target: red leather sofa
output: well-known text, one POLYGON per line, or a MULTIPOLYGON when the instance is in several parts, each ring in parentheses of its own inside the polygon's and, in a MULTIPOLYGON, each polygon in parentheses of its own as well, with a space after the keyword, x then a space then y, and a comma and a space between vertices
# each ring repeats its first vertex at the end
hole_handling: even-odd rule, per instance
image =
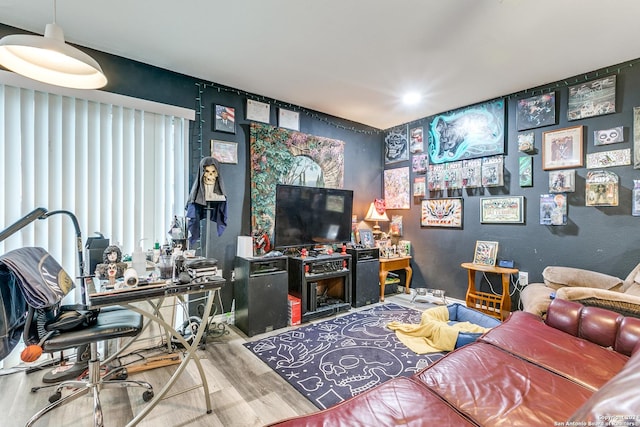
POLYGON ((557 299, 551 303, 545 320, 530 313, 520 311, 512 313, 507 320, 472 343, 457 349, 410 378, 396 378, 328 409, 307 415, 284 420, 271 425, 285 426, 475 426, 640 425, 640 319, 628 317, 597 307, 585 307, 573 301, 557 299))

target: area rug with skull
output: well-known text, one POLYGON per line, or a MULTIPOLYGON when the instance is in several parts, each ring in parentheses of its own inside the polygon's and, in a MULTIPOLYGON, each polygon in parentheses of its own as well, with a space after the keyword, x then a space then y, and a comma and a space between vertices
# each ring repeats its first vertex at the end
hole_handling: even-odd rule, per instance
POLYGON ((399 341, 394 332, 385 326, 392 321, 415 324, 420 322, 422 312, 391 303, 373 306, 332 319, 298 327, 277 335, 243 344, 320 409, 325 409, 395 377, 410 376, 444 356, 445 353, 416 354, 399 341))

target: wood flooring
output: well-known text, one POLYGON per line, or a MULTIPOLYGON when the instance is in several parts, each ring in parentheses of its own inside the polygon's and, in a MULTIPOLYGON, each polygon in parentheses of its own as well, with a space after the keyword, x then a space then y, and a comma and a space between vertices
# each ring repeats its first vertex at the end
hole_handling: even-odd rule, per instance
MULTIPOLYGON (((206 414, 202 387, 182 394, 164 399, 149 413, 139 425, 152 427, 203 426, 212 427, 223 426, 244 427, 263 426, 281 419, 318 411, 316 407, 241 344, 267 335, 249 338, 231 326, 228 334, 214 338, 209 338, 204 349, 199 352, 206 375, 213 409, 212 414, 206 414)), ((48 404, 49 390, 31 391, 32 387, 42 385, 41 378, 45 371, 31 373, 19 372, 0 376, 0 425, 8 427, 21 426, 37 411, 48 404)), ((100 393, 106 427, 124 427, 146 403, 142 400, 142 389, 136 388, 103 389, 100 393)), ((78 427, 93 426, 93 400, 87 395, 56 409, 42 418, 34 426, 49 427, 78 427)), ((158 391, 175 370, 175 365, 144 371, 129 375, 130 379, 149 381, 158 391)), ((184 390, 199 382, 199 377, 194 363, 190 362, 188 368, 171 390, 184 390)), ((426 302, 417 301, 412 304, 410 295, 396 294, 385 298, 386 303, 396 303, 421 309, 431 306, 426 302)), ((270 334, 277 334, 284 330, 278 330, 270 334)))

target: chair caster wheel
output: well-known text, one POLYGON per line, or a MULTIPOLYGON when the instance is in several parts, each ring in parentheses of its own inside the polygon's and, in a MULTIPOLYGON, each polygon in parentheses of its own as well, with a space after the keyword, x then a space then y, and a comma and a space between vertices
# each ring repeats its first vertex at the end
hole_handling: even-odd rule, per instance
POLYGON ((143 401, 145 402, 149 402, 154 396, 154 392, 152 391, 147 391, 143 392, 143 401))
POLYGON ((48 400, 51 403, 53 403, 61 399, 62 393, 60 392, 56 392, 50 396, 48 400))

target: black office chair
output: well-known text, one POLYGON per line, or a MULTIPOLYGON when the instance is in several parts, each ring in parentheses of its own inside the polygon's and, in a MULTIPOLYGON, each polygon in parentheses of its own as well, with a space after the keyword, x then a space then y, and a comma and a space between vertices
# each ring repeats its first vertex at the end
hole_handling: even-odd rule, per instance
MULTIPOLYGON (((0 341, 0 354, 7 354, 16 343, 15 337, 18 330, 22 329, 24 342, 27 346, 21 356, 24 361, 35 361, 44 352, 57 352, 89 344, 90 356, 88 364, 88 375, 83 379, 62 382, 56 388, 55 392, 49 399, 50 404, 39 411, 28 420, 26 426, 31 426, 44 415, 56 408, 91 392, 93 396, 94 426, 103 427, 103 415, 99 395, 102 388, 141 387, 145 389, 142 396, 144 401, 150 401, 154 395, 152 386, 148 382, 126 380, 126 371, 114 370, 101 376, 101 362, 98 352, 98 343, 118 338, 136 337, 143 328, 143 317, 131 310, 116 307, 99 310, 88 310, 82 305, 64 308, 61 304, 62 299, 73 287, 73 282, 56 261, 43 248, 20 248, 0 256, 0 287, 2 291, 2 300, 0 318, 10 319, 9 329, 2 334, 13 339, 0 341), (62 398, 62 392, 66 388, 76 389, 62 398)), ((39 208, 17 223, 0 233, 0 241, 34 219, 41 219, 49 215, 44 209, 39 208)), ((66 211, 55 211, 71 215, 80 241, 80 234, 75 216, 66 211)), ((79 248, 79 266, 82 273, 82 256, 79 248)), ((81 287, 84 288, 84 278, 80 277, 81 287)))

